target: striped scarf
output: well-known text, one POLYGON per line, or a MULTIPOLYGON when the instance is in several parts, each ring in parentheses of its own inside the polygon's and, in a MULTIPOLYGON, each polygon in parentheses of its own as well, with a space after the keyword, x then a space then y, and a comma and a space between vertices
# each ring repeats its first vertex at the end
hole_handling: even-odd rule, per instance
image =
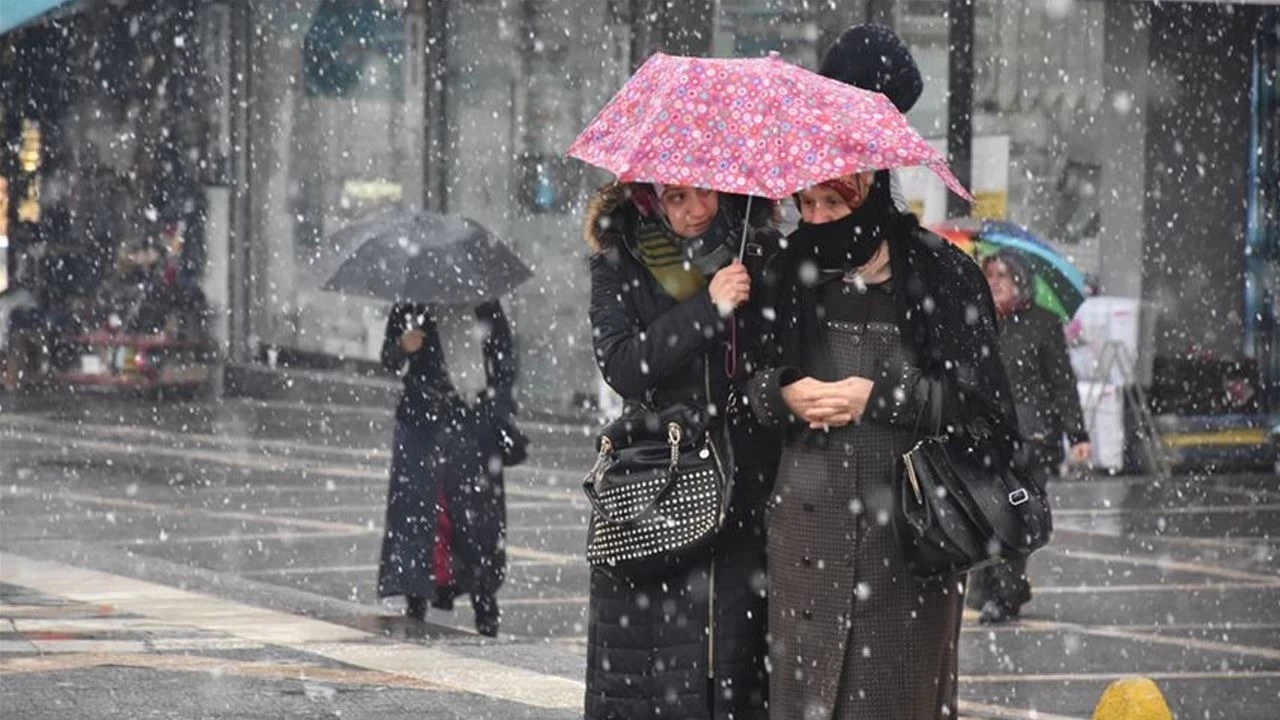
POLYGON ((689 299, 706 287, 706 280, 703 275, 684 261, 677 241, 663 223, 647 220, 640 223, 636 231, 636 239, 640 258, 645 266, 668 294, 680 301, 689 299))

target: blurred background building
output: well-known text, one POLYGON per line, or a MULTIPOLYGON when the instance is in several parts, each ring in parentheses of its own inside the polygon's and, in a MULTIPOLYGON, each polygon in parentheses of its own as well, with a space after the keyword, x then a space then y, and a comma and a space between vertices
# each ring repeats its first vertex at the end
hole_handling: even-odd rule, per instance
MULTIPOLYGON (((533 408, 565 414, 594 401, 597 383, 586 317, 588 279, 580 227, 582 201, 606 177, 562 155, 574 136, 652 50, 751 57, 774 49, 810 68, 844 27, 868 19, 894 25, 910 45, 926 77, 925 93, 910 119, 942 148, 948 136, 949 12, 973 13, 972 105, 974 213, 1022 223, 1052 240, 1087 273, 1100 292, 1144 301, 1142 355, 1168 412, 1232 412, 1279 406, 1275 316, 1280 274, 1280 110, 1277 92, 1280 15, 1264 2, 1104 2, 1100 0, 794 0, 324 0, 87 0, 48 3, 22 0, 0 14, 0 210, 0 287, 32 287, 51 305, 86 296, 130 254, 159 246, 200 283, 215 313, 209 330, 233 370, 280 364, 370 372, 382 338, 383 305, 321 292, 318 286, 348 250, 327 239, 352 219, 390 207, 439 209, 469 215, 507 237, 538 274, 510 303, 524 351, 525 401, 533 408)), ((921 176, 908 181, 912 202, 928 222, 945 218, 945 196, 921 176)))

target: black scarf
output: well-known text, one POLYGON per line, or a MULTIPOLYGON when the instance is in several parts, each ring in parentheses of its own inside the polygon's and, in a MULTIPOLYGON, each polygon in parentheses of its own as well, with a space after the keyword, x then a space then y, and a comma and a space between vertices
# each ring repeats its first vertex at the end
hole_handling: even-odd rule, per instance
POLYGON ((838 269, 844 271, 864 265, 871 260, 887 232, 896 225, 898 214, 891 198, 889 177, 886 170, 877 174, 866 201, 844 218, 821 224, 812 224, 801 221, 789 239, 789 244, 798 257, 812 259, 820 269, 838 269))
POLYGON ((905 338, 909 336, 909 297, 897 280, 908 278, 906 240, 919 232, 918 219, 912 214, 899 212, 891 199, 889 172, 879 171, 865 202, 843 219, 821 224, 802 223, 788 238, 786 257, 782 264, 781 283, 777 317, 792 328, 780 333, 780 359, 783 364, 798 368, 805 367, 807 361, 817 363, 817 367, 807 368, 820 379, 831 380, 827 352, 818 352, 808 359, 804 348, 822 348, 820 327, 827 313, 821 302, 821 271, 834 269, 843 272, 868 263, 882 242, 889 243, 890 269, 894 278, 894 297, 897 317, 905 338))
MULTIPOLYGON (((798 243, 792 241, 799 230, 789 236, 787 254, 782 264, 777 319, 781 323, 778 347, 781 363, 790 367, 804 368, 821 380, 835 380, 827 352, 809 353, 807 349, 823 348, 821 325, 827 314, 822 302, 824 281, 838 276, 825 275, 819 270, 836 269, 843 271, 867 263, 882 242, 888 242, 895 312, 899 326, 914 348, 924 339, 923 329, 918 327, 918 315, 910 312, 911 298, 902 279, 909 278, 911 269, 907 267, 908 245, 920 228, 914 215, 892 212, 884 216, 884 223, 872 242, 863 243, 860 236, 836 252, 829 251, 832 243, 823 244, 819 239, 821 233, 811 232, 798 243)), ((843 220, 809 227, 844 226, 843 220)))

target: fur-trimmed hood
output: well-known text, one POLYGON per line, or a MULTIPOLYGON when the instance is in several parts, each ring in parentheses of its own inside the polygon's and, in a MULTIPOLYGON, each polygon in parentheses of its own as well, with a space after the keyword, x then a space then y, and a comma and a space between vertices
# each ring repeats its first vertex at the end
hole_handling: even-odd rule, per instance
POLYGON ((638 219, 638 212, 632 203, 630 185, 622 183, 610 183, 598 189, 588 201, 585 213, 583 232, 583 238, 594 254, 621 245, 627 229, 638 219))

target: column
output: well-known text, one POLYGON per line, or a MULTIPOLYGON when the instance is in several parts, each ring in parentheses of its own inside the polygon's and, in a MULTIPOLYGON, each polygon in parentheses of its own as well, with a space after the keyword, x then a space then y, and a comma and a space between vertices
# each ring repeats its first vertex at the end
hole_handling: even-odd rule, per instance
POLYGON ((1142 298, 1143 248, 1145 237, 1146 146, 1150 27, 1149 8, 1141 3, 1107 3, 1104 27, 1104 100, 1100 111, 1099 138, 1102 162, 1101 193, 1101 228, 1099 236, 1103 259, 1099 273, 1102 294, 1132 298, 1142 298))

